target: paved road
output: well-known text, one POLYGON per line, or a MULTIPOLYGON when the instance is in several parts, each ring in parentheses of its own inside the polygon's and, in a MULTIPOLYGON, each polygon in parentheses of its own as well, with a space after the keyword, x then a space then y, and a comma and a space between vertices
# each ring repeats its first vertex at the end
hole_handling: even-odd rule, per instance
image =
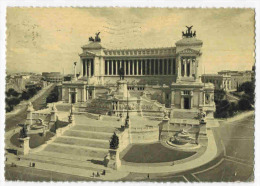
MULTIPOLYGON (((183 173, 173 174, 166 173, 164 174, 149 174, 149 179, 148 178, 148 174, 131 173, 126 177, 121 180, 124 181, 157 181, 188 182, 218 182, 225 181, 223 182, 236 181, 253 181, 254 157, 254 116, 250 116, 231 123, 221 122, 219 128, 214 128, 213 131, 218 148, 218 157, 207 164, 195 169, 183 173)), ((31 168, 20 168, 6 167, 6 175, 8 179, 12 179, 16 178, 22 180, 68 180, 73 181, 90 180, 80 177, 66 177, 66 175, 56 173, 52 172, 48 172, 31 168), (31 176, 32 171, 35 176, 31 176)))
MULTIPOLYGON (((24 123, 26 119, 26 111, 27 107, 26 107, 21 110, 21 111, 14 115, 6 119, 5 124, 5 130, 6 132, 12 129, 17 127, 17 124, 22 123, 24 123)), ((46 100, 47 96, 48 96, 55 86, 53 86, 47 90, 46 91, 43 95, 39 96, 36 100, 32 102, 33 105, 35 110, 38 110, 44 108, 46 105, 46 100)))

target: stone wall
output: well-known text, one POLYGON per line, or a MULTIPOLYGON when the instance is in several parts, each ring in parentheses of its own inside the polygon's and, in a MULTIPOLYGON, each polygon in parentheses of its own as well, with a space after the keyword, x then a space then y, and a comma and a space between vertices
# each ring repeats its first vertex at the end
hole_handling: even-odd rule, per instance
POLYGON ((159 127, 147 127, 145 128, 131 128, 131 133, 132 143, 150 143, 159 141, 159 127))

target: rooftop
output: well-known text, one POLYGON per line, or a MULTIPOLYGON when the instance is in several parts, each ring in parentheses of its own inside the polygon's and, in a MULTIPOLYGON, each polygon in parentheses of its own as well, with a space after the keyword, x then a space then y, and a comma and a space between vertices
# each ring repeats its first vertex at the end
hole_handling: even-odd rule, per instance
POLYGON ((202 41, 193 37, 191 38, 184 38, 180 40, 175 43, 177 45, 175 46, 190 45, 201 45, 204 43, 202 41))

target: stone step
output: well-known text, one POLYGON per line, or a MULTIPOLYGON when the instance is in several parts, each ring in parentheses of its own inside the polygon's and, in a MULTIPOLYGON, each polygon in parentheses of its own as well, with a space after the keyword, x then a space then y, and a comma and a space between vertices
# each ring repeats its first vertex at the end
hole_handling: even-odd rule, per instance
POLYGON ((68 136, 62 136, 58 138, 53 142, 68 144, 73 145, 86 146, 90 147, 103 148, 108 149, 109 147, 109 140, 92 139, 76 137, 68 136))
POLYGON ((77 130, 87 131, 100 132, 112 133, 114 132, 116 128, 112 127, 100 127, 88 125, 86 124, 87 125, 79 124, 78 124, 72 129, 77 130))
MULTIPOLYGON (((93 160, 93 157, 84 156, 76 155, 71 156, 71 154, 61 153, 56 152, 48 151, 43 150, 43 151, 36 153, 35 154, 43 156, 53 157, 65 159, 70 160, 85 161, 89 160, 87 161, 93 160)), ((100 161, 100 162, 104 160, 104 158, 101 158, 95 157, 95 160, 100 161)))
POLYGON ((112 137, 113 133, 97 132, 89 131, 73 130, 69 130, 67 131, 62 135, 66 136, 81 137, 83 138, 96 139, 108 140, 112 137))
POLYGON ((79 168, 83 168, 89 170, 97 171, 104 170, 104 169, 109 170, 108 168, 103 165, 103 160, 98 160, 92 159, 86 160, 88 159, 83 160, 85 159, 78 160, 80 159, 73 159, 73 157, 68 159, 66 158, 62 158, 58 156, 53 156, 45 153, 44 155, 38 153, 36 154, 30 154, 26 156, 21 157, 21 159, 25 160, 29 160, 35 163, 38 162, 55 165, 59 165, 69 167, 79 168))
POLYGON ((53 142, 53 143, 47 146, 44 150, 44 151, 48 151, 60 153, 70 154, 74 155, 90 157, 96 158, 104 158, 108 153, 108 149, 97 148, 91 147, 80 146, 76 145, 72 145, 60 143, 53 142))

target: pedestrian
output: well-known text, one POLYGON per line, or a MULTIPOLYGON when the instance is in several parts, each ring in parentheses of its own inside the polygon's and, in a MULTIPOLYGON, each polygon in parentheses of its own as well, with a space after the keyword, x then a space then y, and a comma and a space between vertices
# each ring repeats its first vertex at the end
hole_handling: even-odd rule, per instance
POLYGON ((94 179, 95 176, 95 173, 93 171, 92 175, 94 179))
POLYGON ((150 179, 150 176, 148 172, 147 178, 150 179))
POLYGON ((97 177, 100 177, 100 175, 98 171, 97 173, 97 177))
POLYGON ((172 162, 172 167, 174 164, 174 162, 172 162))
POLYGON ((104 171, 103 169, 102 175, 105 175, 106 173, 105 169, 104 171))

